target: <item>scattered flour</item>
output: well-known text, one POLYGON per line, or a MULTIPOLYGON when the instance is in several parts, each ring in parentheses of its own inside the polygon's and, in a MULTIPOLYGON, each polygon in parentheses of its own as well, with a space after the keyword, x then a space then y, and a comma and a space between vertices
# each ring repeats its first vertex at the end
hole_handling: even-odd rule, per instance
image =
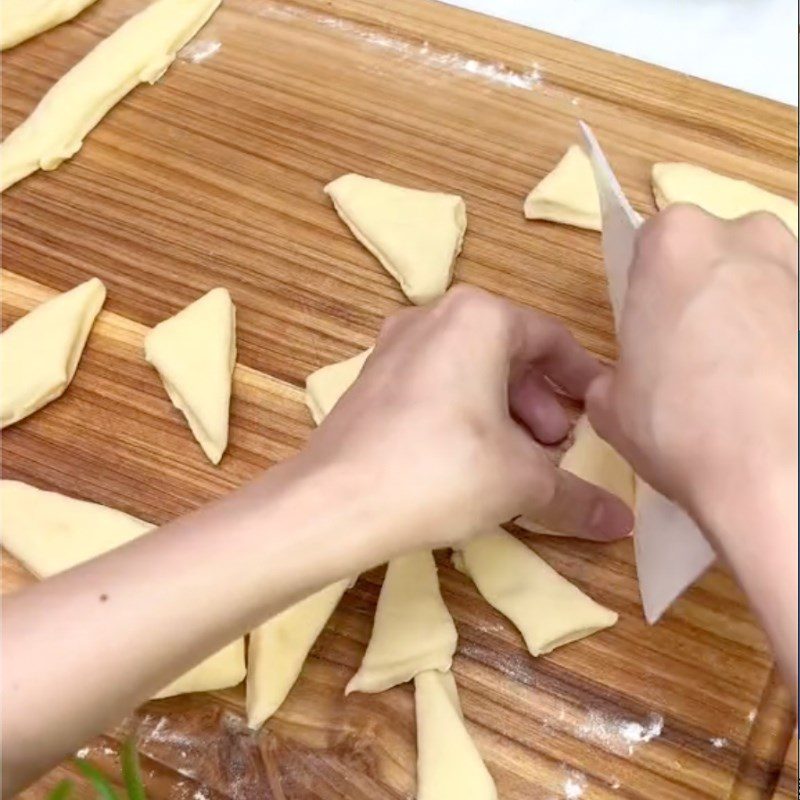
POLYGON ((192 795, 192 800, 208 800, 208 796, 204 789, 199 789, 192 795))
POLYGON ((713 737, 709 740, 713 747, 720 749, 726 747, 728 744, 728 740, 723 737, 713 737))
POLYGON ((579 800, 583 795, 586 785, 585 777, 581 774, 576 772, 572 772, 565 781, 563 788, 565 800, 579 800))
POLYGON ((757 710, 758 709, 752 708, 748 714, 748 720, 749 722, 753 722, 756 718, 757 714, 757 710))
POLYGON ((212 56, 219 51, 222 45, 220 41, 200 40, 192 42, 182 49, 179 55, 181 59, 190 61, 193 63, 199 63, 212 56))
POLYGON ((605 715, 600 712, 593 710, 588 714, 588 720, 577 729, 578 738, 596 743, 615 753, 622 755, 632 755, 638 745, 647 743, 660 736, 663 730, 664 720, 661 715, 653 712, 649 713, 643 722, 605 715))
POLYGON ((90 748, 88 746, 80 749, 76 751, 75 756, 80 759, 85 759, 90 752, 90 748))

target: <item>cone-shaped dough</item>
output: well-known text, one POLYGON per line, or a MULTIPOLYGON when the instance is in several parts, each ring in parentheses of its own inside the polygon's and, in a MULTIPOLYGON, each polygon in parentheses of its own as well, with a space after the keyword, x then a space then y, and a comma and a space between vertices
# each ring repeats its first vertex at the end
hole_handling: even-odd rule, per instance
MULTIPOLYGON (((66 570, 126 543, 152 529, 152 525, 122 512, 93 503, 79 500, 53 492, 47 492, 17 481, 2 480, 0 484, 0 516, 3 546, 24 564, 35 575, 44 578, 66 570)), ((240 638, 210 657, 159 692, 158 697, 190 692, 225 688, 240 683, 245 675, 244 640, 240 638)))
POLYGON ((155 83, 173 61, 176 53, 203 25, 219 5, 220 0, 157 0, 126 22, 73 67, 49 90, 29 117, 5 139, 0 148, 0 192, 38 169, 52 170, 79 151, 85 137, 114 105, 141 82, 155 83))
POLYGON ((4 0, 0 6, 0 49, 4 50, 72 18, 96 0, 4 0))
POLYGON ((538 185, 531 190, 524 202, 524 216, 529 219, 542 219, 598 231, 602 230, 602 218, 599 199, 591 163, 580 146, 572 145, 553 170, 540 181, 538 185))
POLYGON ((325 186, 325 192, 329 194, 339 215, 358 239, 399 283, 406 296, 416 304, 424 304, 443 295, 451 282, 454 262, 461 248, 466 226, 466 208, 461 196, 411 189, 354 174, 347 174, 325 186))
POLYGON ((247 711, 248 725, 252 728, 258 728, 280 707, 297 679, 309 652, 331 615, 350 582, 346 578, 328 586, 277 615, 251 632, 249 643, 247 683, 247 711))
POLYGON ((347 360, 322 367, 307 377, 305 400, 315 422, 318 426, 359 375, 362 368, 373 348, 369 349, 347 360))
POLYGON ((430 671, 419 674, 415 679, 415 699, 417 734, 417 800, 495 800, 497 794, 494 782, 483 761, 479 752, 466 727, 459 701, 456 684, 451 672, 430 671))
POLYGON ((486 601, 503 614, 520 630, 530 654, 537 656, 548 653, 557 647, 575 641, 616 623, 618 614, 601 606, 560 575, 521 541, 499 527, 494 531, 475 538, 453 557, 455 566, 470 576, 486 601))
POLYGON ((95 277, 43 303, 5 330, 0 337, 0 425, 4 427, 20 420, 60 396, 71 382, 93 323, 104 302, 106 294, 104 285, 95 277))
POLYGON ((656 163, 652 169, 652 182, 655 199, 659 210, 673 203, 691 203, 722 219, 734 219, 747 214, 762 211, 771 212, 780 218, 794 234, 798 236, 798 208, 796 204, 785 198, 767 191, 747 182, 718 174, 702 167, 685 163, 656 163))
POLYGON ((452 619, 441 597, 436 566, 432 553, 426 550, 399 557, 389 562, 376 609, 371 637, 360 667, 346 687, 345 694, 357 691, 369 693, 380 692, 410 680, 420 673, 429 670, 449 671, 457 642, 457 633, 452 619))
POLYGON ((195 437, 212 463, 218 464, 227 446, 231 381, 236 358, 235 327, 235 310, 227 289, 215 288, 174 316, 158 324, 145 338, 145 359, 157 369, 173 404, 183 412, 195 437))

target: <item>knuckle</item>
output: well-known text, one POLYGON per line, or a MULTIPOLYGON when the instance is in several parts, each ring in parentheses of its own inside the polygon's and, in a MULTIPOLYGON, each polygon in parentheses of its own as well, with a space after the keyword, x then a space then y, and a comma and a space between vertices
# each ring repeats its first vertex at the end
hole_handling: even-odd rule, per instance
POLYGON ((476 287, 461 284, 451 289, 445 297, 442 304, 443 313, 448 317, 483 327, 487 325, 495 327, 503 318, 501 301, 486 291, 476 287))

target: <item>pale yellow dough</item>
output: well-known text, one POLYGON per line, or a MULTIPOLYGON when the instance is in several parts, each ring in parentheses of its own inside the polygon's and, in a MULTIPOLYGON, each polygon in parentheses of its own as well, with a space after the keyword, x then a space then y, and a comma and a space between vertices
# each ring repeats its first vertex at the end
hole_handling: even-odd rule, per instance
POLYGON ((76 370, 93 323, 104 302, 106 294, 104 285, 95 277, 43 303, 5 330, 0 337, 0 424, 3 428, 26 417, 61 395, 69 385, 76 370))
POLYGON ((366 360, 372 351, 372 347, 365 351, 347 360, 322 367, 307 377, 305 400, 315 422, 318 426, 359 375, 366 360))
MULTIPOLYGON (((0 484, 0 516, 3 546, 38 577, 45 578, 66 570, 108 551, 112 550, 151 530, 155 526, 119 511, 52 492, 47 492, 17 481, 3 480, 0 484)), ((244 640, 240 638, 216 653, 163 689, 155 696, 162 697, 189 692, 221 689, 241 683, 245 675, 244 640)))
POLYGON ((249 643, 246 704, 248 724, 251 728, 258 728, 278 710, 296 681, 311 648, 326 624, 350 582, 346 579, 330 585, 277 615, 251 632, 249 643))
POLYGON ((3 0, 0 4, 0 49, 5 50, 44 31, 56 26, 72 18, 96 0, 3 0))
POLYGON ((460 705, 455 681, 451 672, 430 671, 419 674, 415 679, 415 698, 417 733, 417 800, 495 800, 497 796, 495 784, 480 754, 467 729, 460 705))
POLYGON ((591 163, 581 147, 572 144, 555 168, 534 187, 525 199, 523 208, 525 217, 529 219, 541 219, 598 231, 602 230, 602 219, 599 198, 591 163))
POLYGON ((616 613, 601 606, 560 575, 521 541, 499 527, 494 531, 476 537, 452 557, 454 565, 472 578, 481 594, 487 602, 507 617, 520 630, 530 654, 537 656, 548 653, 558 647, 582 638, 615 624, 618 618, 616 613))
POLYGON ((0 147, 0 192, 38 169, 52 170, 79 151, 85 137, 110 109, 140 82, 154 83, 173 62, 176 52, 205 24, 221 0, 157 0, 127 21, 72 68, 50 89, 29 117, 7 137, 0 147))
POLYGON ((652 169, 652 182, 655 199, 659 210, 674 203, 691 203, 720 218, 733 219, 759 211, 771 212, 784 222, 794 235, 798 236, 798 208, 796 204, 785 198, 767 191, 747 182, 718 174, 699 166, 685 163, 656 163, 652 169))
POLYGON ((147 334, 145 341, 145 357, 159 372, 171 401, 185 416, 193 434, 212 463, 218 464, 228 443, 229 411, 232 378, 236 357, 235 324, 235 308, 227 290, 216 287, 174 316, 160 323, 147 334))
POLYGON ((406 296, 415 304, 425 304, 441 296, 448 288, 452 278, 454 262, 461 248, 466 227, 466 210, 464 201, 460 196, 406 188, 355 174, 347 174, 325 186, 325 192, 330 196, 339 215, 357 238, 398 282, 406 296))
POLYGON ((420 551, 393 559, 389 562, 376 609, 371 637, 359 669, 347 685, 345 693, 356 692, 377 693, 412 679, 419 673, 430 670, 446 671, 450 669, 457 642, 457 633, 452 619, 441 597, 436 565, 431 551, 420 551))

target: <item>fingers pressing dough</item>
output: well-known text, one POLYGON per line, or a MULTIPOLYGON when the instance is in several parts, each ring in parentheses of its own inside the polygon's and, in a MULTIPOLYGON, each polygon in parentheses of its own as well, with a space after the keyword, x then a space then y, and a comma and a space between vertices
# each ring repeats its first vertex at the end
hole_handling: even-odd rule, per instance
POLYGON ((155 83, 173 61, 176 53, 204 24, 219 5, 220 0, 157 0, 132 17, 73 67, 49 90, 29 117, 7 137, 0 147, 0 192, 38 169, 53 170, 80 150, 85 137, 112 107, 141 82, 155 83))
POLYGON ((452 619, 441 597, 436 566, 432 553, 426 550, 399 557, 389 562, 376 609, 371 637, 360 667, 346 687, 345 694, 357 691, 371 693, 380 692, 410 680, 420 673, 429 670, 446 671, 450 669, 457 642, 457 633, 452 619))
POLYGON ((359 375, 364 364, 373 349, 369 349, 347 360, 322 367, 306 378, 306 389, 305 400, 315 422, 318 426, 359 375))
POLYGON ((212 463, 218 464, 228 443, 229 410, 232 376, 236 358, 235 327, 235 308, 226 289, 216 287, 174 316, 160 323, 147 334, 145 341, 145 357, 159 372, 171 401, 185 416, 193 434, 212 463))
POLYGON ((406 188, 355 174, 347 174, 325 186, 325 192, 330 196, 339 215, 357 238, 398 282, 406 296, 415 304, 425 304, 443 295, 451 282, 454 262, 461 248, 466 227, 466 207, 460 196, 406 188))
POLYGON ((484 599, 504 615, 520 630, 530 654, 537 656, 551 652, 555 648, 582 638, 617 623, 618 614, 601 606, 560 575, 521 541, 499 527, 494 531, 475 538, 453 556, 454 566, 471 577, 484 599))
POLYGON ((525 199, 523 208, 525 217, 529 219, 541 219, 598 231, 602 230, 602 219, 599 199, 591 163, 580 146, 572 145, 553 170, 534 187, 525 199))
POLYGON ((105 288, 100 280, 93 278, 43 303, 5 330, 0 337, 0 374, 2 386, 0 401, 0 425, 4 427, 22 419, 58 397, 66 390, 72 380, 94 321, 104 302, 106 294, 105 288))
POLYGON ((798 206, 787 199, 746 182, 718 174, 702 167, 685 163, 656 163, 652 169, 652 181, 655 200, 659 210, 674 203, 691 203, 722 219, 733 219, 759 211, 771 212, 780 218, 794 235, 798 236, 798 206))
MULTIPOLYGON (((2 545, 36 576, 46 578, 114 549, 151 530, 155 526, 120 511, 55 493, 41 490, 21 482, 4 480, 0 484, 0 517, 2 533, 2 545)), ((240 638, 202 662, 158 693, 157 697, 193 692, 226 688, 240 683, 245 676, 244 640, 240 638)))
POLYGON ((4 0, 0 6, 0 49, 4 50, 72 18, 96 0, 40 0, 36 2, 29 0, 4 0))
POLYGON ((259 728, 282 704, 298 677, 312 646, 325 626, 344 592, 348 587, 349 581, 345 579, 332 584, 285 610, 250 633, 246 699, 248 724, 252 728, 259 728))
POLYGON ((466 726, 460 705, 455 681, 451 672, 430 671, 419 674, 415 679, 415 699, 417 734, 417 800, 495 800, 497 796, 495 785, 466 726))

